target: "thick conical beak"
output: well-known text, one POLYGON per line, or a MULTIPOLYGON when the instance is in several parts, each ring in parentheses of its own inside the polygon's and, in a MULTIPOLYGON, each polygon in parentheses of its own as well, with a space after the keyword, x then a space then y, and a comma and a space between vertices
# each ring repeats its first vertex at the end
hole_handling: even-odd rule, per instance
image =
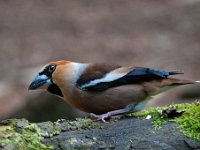
POLYGON ((48 76, 44 75, 37 75, 30 85, 28 89, 30 90, 39 89, 44 89, 48 88, 48 87, 51 83, 52 85, 51 80, 48 76))

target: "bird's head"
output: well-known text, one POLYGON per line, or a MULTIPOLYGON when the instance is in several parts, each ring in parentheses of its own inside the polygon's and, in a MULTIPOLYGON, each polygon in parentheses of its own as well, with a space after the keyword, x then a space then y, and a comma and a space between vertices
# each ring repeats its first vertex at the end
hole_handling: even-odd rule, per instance
POLYGON ((62 72, 66 70, 62 68, 67 68, 66 65, 70 63, 67 61, 54 61, 56 62, 51 62, 45 65, 36 76, 34 79, 31 83, 28 89, 30 90, 41 89, 46 90, 51 93, 61 97, 63 97, 62 91, 61 90, 57 82, 59 79, 59 75, 63 73, 62 72))

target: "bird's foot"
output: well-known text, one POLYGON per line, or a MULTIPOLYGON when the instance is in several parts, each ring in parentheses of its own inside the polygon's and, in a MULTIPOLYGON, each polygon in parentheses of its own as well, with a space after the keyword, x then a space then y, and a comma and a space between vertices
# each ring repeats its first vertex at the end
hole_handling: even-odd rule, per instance
POLYGON ((94 114, 95 113, 90 113, 90 116, 96 118, 97 120, 101 120, 103 122, 108 122, 104 119, 106 119, 110 117, 109 115, 109 111, 108 113, 100 115, 94 114))
POLYGON ((93 113, 90 114, 90 116, 96 118, 98 120, 100 120, 104 122, 108 122, 104 119, 111 118, 113 118, 121 116, 125 113, 129 112, 129 109, 125 108, 123 109, 122 109, 111 111, 101 115, 97 115, 93 113))

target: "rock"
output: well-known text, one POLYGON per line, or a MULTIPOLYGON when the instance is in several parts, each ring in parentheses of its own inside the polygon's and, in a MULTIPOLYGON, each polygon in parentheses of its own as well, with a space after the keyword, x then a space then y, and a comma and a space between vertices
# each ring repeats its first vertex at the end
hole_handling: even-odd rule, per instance
POLYGON ((104 128, 101 129, 97 128, 81 130, 70 131, 64 132, 58 135, 48 138, 43 139, 43 142, 48 145, 53 145, 55 149, 68 149, 69 147, 73 149, 79 148, 92 149, 138 149, 169 150, 178 149, 187 150, 191 149, 187 145, 185 141, 190 140, 191 147, 196 145, 196 143, 200 143, 191 139, 182 134, 177 127, 177 124, 173 123, 168 123, 164 125, 159 129, 155 129, 152 125, 151 120, 140 119, 135 118, 131 118, 127 119, 123 119, 115 122, 107 123, 100 123, 98 124, 104 128))
POLYGON ((123 149, 128 150, 141 150, 145 149, 152 150, 172 150, 179 149, 183 150, 200 149, 200 140, 198 130, 200 126, 198 122, 194 123, 194 116, 199 116, 199 102, 191 104, 184 104, 174 105, 177 111, 185 110, 186 111, 172 121, 168 118, 163 118, 158 112, 158 110, 167 110, 172 107, 155 108, 150 110, 128 115, 124 118, 119 120, 111 120, 107 123, 98 122, 87 118, 78 118, 73 121, 62 119, 60 119, 56 122, 46 121, 48 122, 35 123, 31 123, 24 119, 14 119, 4 120, 0 122, 0 150, 28 149, 43 149, 47 150, 52 149, 60 150, 77 149, 112 149, 119 150, 123 149), (187 128, 181 124, 183 121, 184 124, 194 124, 187 128), (149 114, 153 118, 145 119, 149 114), (155 123, 159 123, 159 128, 155 123))

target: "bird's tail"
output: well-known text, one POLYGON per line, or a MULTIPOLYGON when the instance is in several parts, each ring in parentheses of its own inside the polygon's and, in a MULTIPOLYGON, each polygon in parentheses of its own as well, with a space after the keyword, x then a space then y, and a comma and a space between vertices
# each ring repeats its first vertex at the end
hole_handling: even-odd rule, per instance
POLYGON ((147 92, 150 96, 154 96, 158 94, 166 91, 170 89, 174 88, 178 86, 189 84, 193 84, 196 83, 196 82, 188 80, 185 80, 173 78, 166 78, 159 80, 155 80, 151 82, 153 83, 149 82, 146 84, 145 84, 144 88, 145 86, 145 91, 147 91, 147 92))
POLYGON ((191 84, 195 84, 200 83, 200 81, 196 81, 186 80, 178 79, 168 78, 171 80, 168 82, 172 82, 170 83, 173 87, 173 85, 180 85, 191 84))
POLYGON ((190 84, 194 84, 198 82, 194 81, 188 80, 179 79, 171 78, 167 78, 169 79, 164 79, 169 83, 166 83, 170 86, 175 86, 178 85, 176 86, 181 85, 190 84))
POLYGON ((169 75, 174 75, 181 74, 185 74, 183 72, 176 70, 172 71, 169 71, 169 75))

